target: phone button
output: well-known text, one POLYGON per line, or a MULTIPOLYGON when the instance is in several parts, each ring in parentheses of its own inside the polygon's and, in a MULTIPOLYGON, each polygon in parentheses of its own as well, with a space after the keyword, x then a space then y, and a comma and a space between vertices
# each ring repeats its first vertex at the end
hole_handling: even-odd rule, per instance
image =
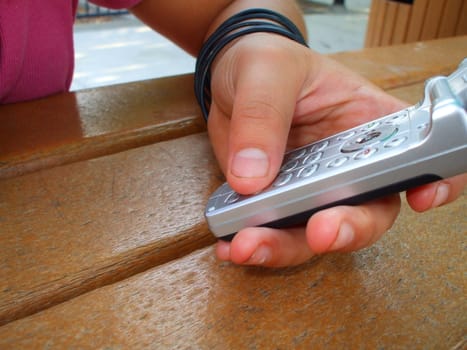
POLYGON ((407 137, 403 136, 405 137, 397 137, 387 142, 385 145, 386 148, 390 148, 397 147, 404 143, 407 139, 407 137))
POLYGON ((317 152, 321 151, 329 145, 329 141, 326 140, 326 141, 316 144, 313 146, 311 152, 317 152))
POLYGON ((385 122, 388 124, 399 123, 406 120, 408 116, 408 114, 407 112, 403 112, 403 113, 395 115, 385 122))
POLYGON ((289 182, 293 176, 292 173, 282 173, 280 174, 279 174, 274 183, 273 186, 278 187, 282 186, 289 182))
POLYGON ((375 147, 368 147, 357 153, 354 157, 354 159, 359 160, 368 158, 377 152, 377 148, 375 147))
POLYGON ((328 163, 327 165, 329 168, 333 168, 338 167, 344 164, 349 158, 347 157, 341 157, 337 158, 328 163))
POLYGON ((297 176, 301 178, 305 178, 309 177, 316 172, 319 167, 319 164, 317 163, 305 167, 300 170, 297 176))
POLYGON ((297 160, 293 160, 289 161, 282 166, 280 170, 282 172, 290 172, 296 168, 299 163, 299 161, 297 160))
POLYGON ((375 144, 380 142, 384 142, 394 136, 398 133, 398 127, 391 125, 387 125, 379 128, 369 130, 365 132, 356 135, 345 142, 341 149, 341 152, 346 153, 351 153, 362 150, 370 145, 375 144))
POLYGON ((314 153, 309 155, 304 159, 303 163, 304 165, 311 164, 315 163, 316 162, 322 158, 323 154, 324 153, 320 152, 318 153, 314 153))
POLYGON ((240 195, 236 192, 232 192, 230 195, 229 194, 225 200, 225 203, 230 204, 235 202, 239 200, 240 199, 240 195))
POLYGON ((382 123, 378 121, 371 121, 373 122, 369 122, 365 127, 366 128, 362 130, 368 129, 372 129, 377 127, 382 123))
POLYGON ((352 132, 348 132, 338 136, 337 140, 339 141, 343 141, 348 139, 356 134, 356 132, 354 131, 350 131, 352 132))
POLYGON ((307 148, 303 148, 301 149, 289 152, 287 155, 287 159, 293 160, 301 158, 306 154, 307 150, 307 148))

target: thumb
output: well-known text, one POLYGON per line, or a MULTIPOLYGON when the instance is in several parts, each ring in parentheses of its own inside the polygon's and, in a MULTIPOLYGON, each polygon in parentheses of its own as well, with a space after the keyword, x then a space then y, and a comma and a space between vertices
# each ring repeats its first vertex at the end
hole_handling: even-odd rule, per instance
POLYGON ((227 169, 226 174, 227 180, 233 189, 242 194, 250 194, 260 191, 270 184, 278 173, 286 146, 289 130, 295 107, 298 94, 298 88, 301 84, 288 73, 286 68, 279 71, 278 67, 290 67, 290 63, 285 62, 281 63, 267 55, 260 59, 256 57, 237 69, 238 74, 236 79, 231 120, 230 125, 227 169))

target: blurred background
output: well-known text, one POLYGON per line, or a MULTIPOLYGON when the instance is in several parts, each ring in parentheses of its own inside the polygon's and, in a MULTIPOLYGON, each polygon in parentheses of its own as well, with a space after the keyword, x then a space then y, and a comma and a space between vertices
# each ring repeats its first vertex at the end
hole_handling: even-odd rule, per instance
MULTIPOLYGON (((76 90, 187 73, 194 71, 195 60, 168 40, 147 27, 126 11, 114 11, 97 7, 84 0, 80 0, 77 19, 74 28, 75 50, 75 70, 71 90, 76 90)), ((310 47, 322 53, 363 49, 371 0, 299 0, 298 2, 303 10, 309 34, 310 47)))

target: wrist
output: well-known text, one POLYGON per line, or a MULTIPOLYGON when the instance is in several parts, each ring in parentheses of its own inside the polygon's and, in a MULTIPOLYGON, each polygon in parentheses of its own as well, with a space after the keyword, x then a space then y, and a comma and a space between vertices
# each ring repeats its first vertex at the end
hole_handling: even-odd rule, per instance
POLYGON ((203 46, 199 54, 196 65, 195 74, 195 94, 202 111, 203 117, 207 120, 211 101, 210 82, 211 79, 210 74, 211 67, 216 57, 226 46, 231 45, 240 38, 255 33, 270 33, 282 36, 306 46, 307 46, 306 40, 294 23, 284 16, 280 14, 267 9, 249 9, 236 14, 228 19, 215 30, 207 40, 203 46))

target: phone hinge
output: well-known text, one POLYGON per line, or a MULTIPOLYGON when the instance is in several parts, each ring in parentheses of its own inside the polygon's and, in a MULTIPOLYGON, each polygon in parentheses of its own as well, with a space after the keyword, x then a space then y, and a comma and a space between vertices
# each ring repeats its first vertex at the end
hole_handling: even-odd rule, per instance
POLYGON ((444 106, 448 104, 453 104, 462 105, 456 94, 452 91, 451 87, 447 78, 442 76, 438 77, 435 77, 429 80, 427 84, 427 89, 434 109, 444 106))

